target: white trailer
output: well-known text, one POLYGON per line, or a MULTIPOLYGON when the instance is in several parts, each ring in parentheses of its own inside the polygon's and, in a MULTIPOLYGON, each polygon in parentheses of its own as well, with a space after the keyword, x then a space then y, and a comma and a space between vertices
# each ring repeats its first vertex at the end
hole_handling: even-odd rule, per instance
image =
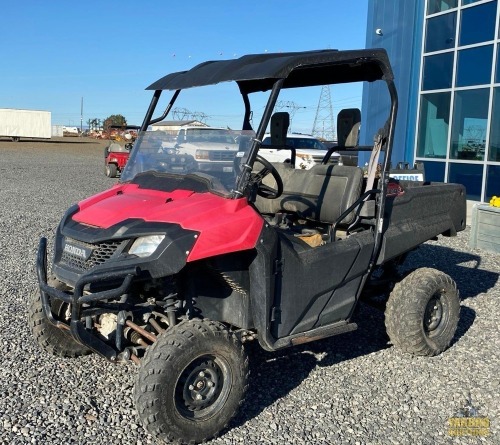
POLYGON ((47 111, 12 109, 4 108, 0 110, 0 137, 9 137, 14 141, 18 141, 22 138, 36 138, 51 139, 51 112, 47 111))

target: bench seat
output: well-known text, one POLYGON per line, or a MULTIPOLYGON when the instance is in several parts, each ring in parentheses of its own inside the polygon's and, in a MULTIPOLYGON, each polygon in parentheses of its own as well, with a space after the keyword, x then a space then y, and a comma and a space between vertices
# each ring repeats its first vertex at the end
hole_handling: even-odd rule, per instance
MULTIPOLYGON (((282 212, 293 213, 299 218, 305 219, 327 224, 334 224, 343 212, 360 197, 363 184, 363 172, 359 167, 338 165, 316 165, 308 170, 295 169, 285 164, 273 164, 283 180, 284 190, 280 197, 273 199, 266 199, 258 196, 255 205, 261 214, 274 214, 282 212)), ((355 217, 354 210, 342 221, 341 225, 346 226, 352 223, 355 217)), ((264 184, 276 188, 276 182, 269 174, 264 180, 264 184)))

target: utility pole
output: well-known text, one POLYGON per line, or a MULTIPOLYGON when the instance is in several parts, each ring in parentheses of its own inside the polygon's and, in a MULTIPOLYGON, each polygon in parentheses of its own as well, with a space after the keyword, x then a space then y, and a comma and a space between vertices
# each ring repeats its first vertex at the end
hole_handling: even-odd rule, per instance
POLYGON ((330 141, 336 140, 336 134, 334 124, 334 118, 329 85, 323 85, 321 91, 320 97, 312 130, 312 135, 330 141))
POLYGON ((81 99, 81 119, 80 132, 80 136, 82 135, 83 131, 83 96, 81 99))

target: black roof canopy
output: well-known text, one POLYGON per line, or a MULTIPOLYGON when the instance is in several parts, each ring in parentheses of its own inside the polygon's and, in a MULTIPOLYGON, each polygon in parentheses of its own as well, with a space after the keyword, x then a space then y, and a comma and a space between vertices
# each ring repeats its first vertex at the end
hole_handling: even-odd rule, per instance
POLYGON ((381 79, 392 80, 393 76, 388 57, 384 49, 343 50, 326 50, 299 52, 258 54, 247 55, 231 60, 209 61, 200 64, 187 71, 172 73, 160 79, 149 86, 147 90, 179 90, 193 87, 211 85, 228 81, 234 81, 238 83, 242 91, 249 93, 269 90, 277 79, 285 79, 283 88, 303 87, 330 84, 364 81, 373 81, 381 79))

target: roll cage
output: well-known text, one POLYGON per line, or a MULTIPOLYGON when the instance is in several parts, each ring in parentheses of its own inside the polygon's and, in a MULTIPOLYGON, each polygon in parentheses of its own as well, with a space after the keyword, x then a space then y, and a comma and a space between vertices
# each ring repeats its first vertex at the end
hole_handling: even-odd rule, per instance
MULTIPOLYGON (((206 61, 189 70, 169 74, 161 78, 145 89, 154 91, 154 93, 140 131, 147 131, 148 126, 164 120, 172 108, 181 90, 227 82, 237 82, 245 109, 241 130, 253 130, 250 120, 251 114, 249 93, 271 91, 260 122, 250 145, 248 157, 239 174, 233 194, 234 199, 244 196, 247 190, 253 164, 272 115, 279 94, 282 89, 307 87, 367 81, 385 81, 391 101, 390 113, 384 125, 375 136, 375 144, 385 153, 377 190, 367 190, 363 196, 375 195, 377 200, 376 225, 374 257, 380 245, 383 228, 383 215, 385 204, 398 103, 397 93, 393 74, 386 49, 342 50, 327 50, 246 55, 233 60, 206 61), (152 118, 160 97, 165 89, 174 92, 163 114, 157 118, 152 118)), ((370 151, 375 147, 369 146, 358 146, 354 148, 360 151, 370 151)))
MULTIPOLYGON (((145 89, 155 91, 140 131, 145 131, 149 125, 162 121, 171 110, 181 90, 196 87, 214 85, 223 82, 236 82, 241 93, 245 109, 242 130, 253 130, 250 122, 251 112, 248 95, 255 92, 271 91, 265 110, 251 145, 248 159, 238 179, 234 198, 242 196, 246 187, 250 170, 267 127, 279 93, 283 89, 366 81, 370 82, 381 80, 386 81, 391 101, 391 111, 383 129, 379 132, 384 141, 383 148, 385 155, 381 183, 383 187, 387 182, 393 139, 393 130, 397 112, 397 95, 392 71, 386 51, 382 49, 369 49, 365 50, 327 50, 247 55, 237 59, 204 62, 189 70, 170 74, 161 78, 145 89), (164 90, 175 91, 163 114, 157 118, 152 117, 160 97, 164 90)), ((373 147, 356 147, 362 151, 373 147)))

